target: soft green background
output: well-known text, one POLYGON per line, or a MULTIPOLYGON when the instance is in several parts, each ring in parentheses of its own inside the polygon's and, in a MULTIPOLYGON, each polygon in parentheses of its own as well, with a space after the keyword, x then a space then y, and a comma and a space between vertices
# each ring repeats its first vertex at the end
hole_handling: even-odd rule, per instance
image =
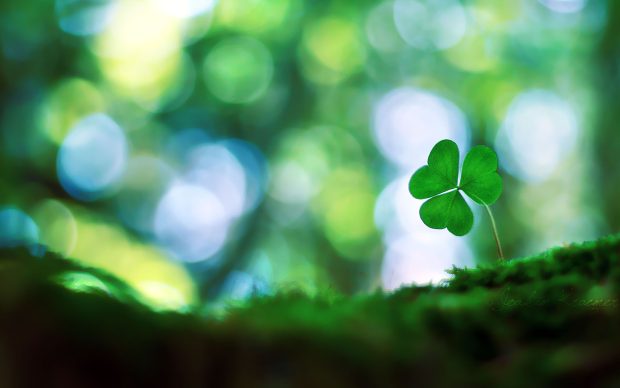
POLYGON ((505 191, 493 207, 507 257, 529 254, 553 245, 588 239, 618 230, 620 226, 619 111, 620 7, 613 1, 555 0, 440 0, 357 1, 237 0, 171 2, 152 0, 78 1, 65 0, 29 2, 6 0, 0 4, 0 192, 2 244, 12 234, 41 242, 59 252, 117 274, 159 306, 177 308, 202 300, 215 301, 285 288, 301 288, 308 292, 329 288, 349 293, 441 280, 445 268, 495 260, 495 249, 488 218, 477 205, 472 233, 462 239, 422 226, 417 213, 421 202, 408 196, 407 181, 439 139, 451 138, 464 152, 481 143, 497 150, 505 191), (77 138, 76 131, 89 116, 95 132, 103 126, 127 147, 92 140, 93 149, 62 159, 61 150, 77 138), (93 195, 67 189, 67 175, 97 180, 101 189, 93 195))

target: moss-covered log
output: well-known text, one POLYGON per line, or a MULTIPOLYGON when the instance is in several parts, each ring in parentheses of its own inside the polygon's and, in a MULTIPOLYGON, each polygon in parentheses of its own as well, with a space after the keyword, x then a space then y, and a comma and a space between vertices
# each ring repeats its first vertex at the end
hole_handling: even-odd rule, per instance
POLYGON ((392 294, 377 293, 355 297, 331 296, 311 297, 291 292, 254 299, 218 319, 189 314, 155 312, 142 305, 129 288, 110 276, 49 254, 43 257, 32 257, 27 250, 5 250, 0 253, 0 387, 113 387, 164 386, 177 387, 234 386, 286 387, 485 386, 527 387, 563 384, 571 386, 620 386, 620 237, 610 237, 591 243, 555 249, 536 256, 473 269, 452 269, 453 278, 442 286, 406 288, 392 294), (94 287, 77 291, 66 288, 57 279, 76 271, 94 276, 106 285, 107 292, 94 287))

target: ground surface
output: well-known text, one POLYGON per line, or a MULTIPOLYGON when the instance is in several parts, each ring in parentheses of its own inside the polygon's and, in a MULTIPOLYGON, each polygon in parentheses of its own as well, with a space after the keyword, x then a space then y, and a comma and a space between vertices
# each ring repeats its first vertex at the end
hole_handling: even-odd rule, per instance
POLYGON ((411 287, 388 295, 379 293, 353 298, 330 296, 310 298, 301 294, 290 293, 259 298, 217 320, 205 320, 191 314, 157 313, 138 303, 132 291, 115 278, 51 255, 35 258, 25 249, 0 250, 0 387, 137 387, 141 386, 198 387, 206 386, 269 387, 379 387, 396 386, 483 387, 487 386, 532 387, 553 385, 620 387, 620 237, 608 237, 599 241, 555 249, 536 256, 469 270, 452 269, 453 279, 443 287, 411 287), (77 274, 96 277, 109 291, 87 286, 70 291, 58 281, 77 274))

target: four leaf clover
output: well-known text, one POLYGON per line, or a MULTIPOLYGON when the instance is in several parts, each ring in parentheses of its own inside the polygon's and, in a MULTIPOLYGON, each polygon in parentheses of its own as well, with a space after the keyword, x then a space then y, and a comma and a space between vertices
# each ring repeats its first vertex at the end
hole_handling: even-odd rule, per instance
POLYGON ((430 199, 423 204, 420 209, 420 217, 427 226, 434 229, 442 229, 447 228, 453 235, 462 236, 468 233, 473 225, 473 213, 460 192, 462 192, 478 203, 487 207, 495 202, 499 197, 502 191, 502 180, 497 171, 498 167, 497 155, 491 148, 484 146, 473 147, 465 157, 459 183, 459 153, 458 146, 452 140, 442 140, 433 147, 428 158, 428 165, 424 166, 415 172, 409 181, 409 189, 412 196, 418 199, 430 199))

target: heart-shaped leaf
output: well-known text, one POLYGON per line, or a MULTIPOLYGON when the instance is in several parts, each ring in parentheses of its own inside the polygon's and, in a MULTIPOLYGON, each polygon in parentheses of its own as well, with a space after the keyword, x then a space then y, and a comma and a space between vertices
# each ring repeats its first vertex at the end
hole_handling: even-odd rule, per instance
POLYGON ((442 140, 433 147, 428 159, 428 165, 421 168, 414 173, 409 182, 409 189, 412 196, 418 199, 431 198, 420 207, 420 215, 422 220, 429 228, 442 229, 446 228, 455 235, 460 236, 467 234, 473 226, 473 213, 461 194, 461 190, 479 204, 490 205, 498 199, 502 191, 502 183, 501 178, 497 172, 498 166, 497 156, 493 150, 485 146, 479 146, 472 148, 465 158, 460 183, 458 182, 459 158, 458 146, 452 140, 442 140))
POLYGON ((459 153, 457 145, 453 142, 449 140, 443 140, 436 144, 431 151, 428 160, 428 165, 421 168, 412 176, 409 186, 410 192, 416 199, 425 199, 440 194, 457 187, 458 181, 458 169, 459 153))
POLYGON ((426 225, 435 229, 441 229, 446 228, 455 235, 462 236, 466 234, 471 230, 473 223, 473 213, 458 190, 454 190, 442 195, 436 196, 425 202, 420 209, 420 214, 421 218, 426 225))
POLYGON ((490 205, 497 201, 502 191, 502 182, 501 178, 497 172, 498 166, 498 161, 496 153, 488 147, 484 146, 476 146, 470 150, 464 161, 461 179, 459 188, 475 201, 480 204, 486 205, 490 205))

